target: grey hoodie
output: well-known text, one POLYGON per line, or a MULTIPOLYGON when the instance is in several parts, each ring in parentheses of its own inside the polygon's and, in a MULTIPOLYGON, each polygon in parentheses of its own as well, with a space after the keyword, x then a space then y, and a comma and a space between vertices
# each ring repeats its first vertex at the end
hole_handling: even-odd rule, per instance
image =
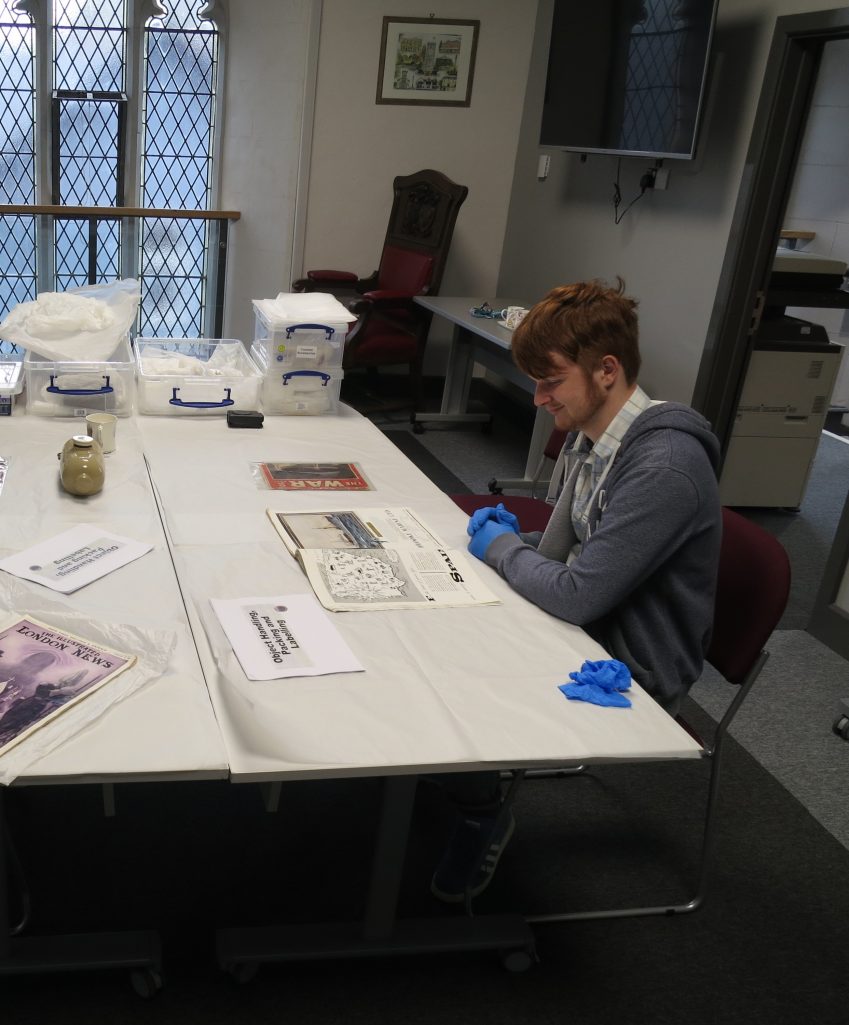
MULTIPOLYGON (((494 538, 484 557, 515 590, 551 614, 582 627, 610 653, 628 666, 634 679, 672 714, 676 714, 681 698, 700 675, 711 632, 721 532, 721 513, 716 476, 720 447, 706 420, 691 408, 675 403, 660 403, 642 412, 627 430, 602 487, 590 502, 587 540, 569 567, 564 564, 575 538, 571 523, 571 486, 561 492, 542 543, 546 556, 537 551, 542 535, 506 533, 494 538)), ((564 447, 568 451, 577 436, 568 436, 564 447)))

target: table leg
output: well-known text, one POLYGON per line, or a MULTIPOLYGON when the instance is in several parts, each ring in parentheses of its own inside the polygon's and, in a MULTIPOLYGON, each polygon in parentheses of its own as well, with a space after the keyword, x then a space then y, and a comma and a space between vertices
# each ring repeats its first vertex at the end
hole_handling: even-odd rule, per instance
POLYGON ((11 936, 9 897, 10 864, 7 855, 10 848, 5 816, 3 788, 0 788, 0 976, 61 971, 94 970, 106 968, 125 968, 131 971, 134 988, 142 995, 151 996, 160 986, 161 954, 158 934, 149 931, 27 936, 11 936))
POLYGON ((544 497, 550 480, 541 476, 544 450, 552 431, 552 418, 549 412, 537 408, 526 463, 524 478, 496 478, 490 482, 490 490, 537 490, 541 492, 534 497, 544 497))
POLYGON ((518 953, 529 958, 534 946, 533 934, 527 922, 519 915, 494 915, 467 917, 399 920, 396 915, 398 893, 403 871, 405 852, 417 781, 414 775, 384 778, 381 813, 374 851, 366 912, 363 922, 325 923, 222 929, 217 932, 218 961, 222 968, 240 979, 249 979, 260 964, 269 962, 470 950, 498 950, 506 956, 518 953))
POLYGON ((421 433, 424 429, 421 425, 425 423, 480 423, 489 424, 492 418, 489 413, 467 413, 468 401, 474 365, 474 334, 460 325, 455 325, 448 360, 441 404, 440 413, 415 412, 410 416, 415 433, 421 433))

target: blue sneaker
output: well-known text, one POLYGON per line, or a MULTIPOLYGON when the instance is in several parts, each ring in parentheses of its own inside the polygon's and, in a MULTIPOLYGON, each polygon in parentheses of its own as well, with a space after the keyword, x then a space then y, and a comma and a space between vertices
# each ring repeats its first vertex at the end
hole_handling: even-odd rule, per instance
POLYGON ((467 889, 471 898, 479 895, 490 883, 500 858, 514 831, 515 820, 511 810, 500 823, 497 817, 478 818, 463 816, 458 819, 442 858, 432 878, 430 888, 433 895, 444 902, 457 903, 464 901, 467 889))

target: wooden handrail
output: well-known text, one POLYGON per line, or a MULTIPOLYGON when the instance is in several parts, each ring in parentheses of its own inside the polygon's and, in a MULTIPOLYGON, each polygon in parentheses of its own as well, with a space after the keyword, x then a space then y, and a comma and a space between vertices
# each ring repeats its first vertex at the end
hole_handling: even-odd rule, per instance
POLYGON ((45 214, 68 218, 78 217, 82 218, 119 219, 126 217, 175 218, 237 221, 240 217, 240 211, 211 210, 179 210, 127 207, 117 207, 54 205, 0 205, 0 215, 9 214, 45 214))

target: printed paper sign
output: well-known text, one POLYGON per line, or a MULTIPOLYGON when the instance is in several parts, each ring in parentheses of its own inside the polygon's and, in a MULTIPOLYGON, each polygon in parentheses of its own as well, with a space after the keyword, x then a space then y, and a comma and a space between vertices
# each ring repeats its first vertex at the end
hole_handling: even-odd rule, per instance
POLYGON ((124 537, 112 534, 98 527, 83 524, 0 561, 0 569, 12 574, 44 585, 62 593, 68 594, 138 558, 150 551, 153 546, 124 537))
POLYGON ((210 603, 248 679, 258 681, 359 671, 364 670, 312 594, 277 597, 253 597, 230 600, 210 598, 210 603))

